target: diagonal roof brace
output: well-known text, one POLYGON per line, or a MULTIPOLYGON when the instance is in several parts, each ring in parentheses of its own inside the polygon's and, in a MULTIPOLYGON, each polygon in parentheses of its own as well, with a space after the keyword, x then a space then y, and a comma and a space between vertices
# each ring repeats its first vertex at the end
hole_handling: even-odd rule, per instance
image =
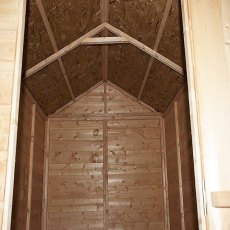
MULTIPOLYGON (((118 36, 120 36, 120 38, 115 38, 118 39, 125 39, 129 41, 129 43, 135 46, 144 52, 148 54, 162 63, 166 65, 177 72, 182 75, 184 75, 184 71, 183 68, 178 65, 162 55, 156 51, 150 48, 132 37, 118 29, 107 23, 103 23, 97 27, 76 40, 62 49, 52 55, 26 71, 26 78, 30 77, 32 75, 58 59, 72 50, 79 46, 83 44, 86 39, 91 38, 99 33, 105 29, 107 29, 118 36)), ((102 40, 107 40, 108 43, 108 38, 102 38, 102 40)), ((110 41, 110 45, 114 43, 110 41)), ((95 44, 90 44, 93 45, 95 44)))

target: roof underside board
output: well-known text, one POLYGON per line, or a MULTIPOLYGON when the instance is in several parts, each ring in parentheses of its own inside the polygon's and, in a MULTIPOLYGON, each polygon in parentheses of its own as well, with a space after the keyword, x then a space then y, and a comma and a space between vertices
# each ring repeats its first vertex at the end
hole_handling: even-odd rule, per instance
MULTIPOLYGON (((101 24, 101 17, 100 0, 68 0, 64 1, 60 0, 29 0, 27 12, 24 57, 24 72, 45 59, 54 53, 54 51, 36 2, 40 1, 43 5, 50 27, 59 50, 74 41, 101 24)), ((138 97, 141 87, 145 86, 140 99, 155 109, 160 112, 164 112, 181 87, 186 81, 186 77, 182 76, 156 60, 153 61, 150 73, 147 77, 146 84, 142 85, 150 60, 150 56, 144 52, 130 44, 121 44, 117 45, 110 45, 108 55, 108 79, 132 95, 138 97)), ((109 9, 109 19, 108 23, 131 36, 149 47, 153 49, 160 29, 161 23, 168 0, 140 0, 126 1, 110 0, 109 9)), ((88 46, 84 46, 80 46, 61 57, 69 81, 75 97, 77 97, 102 80, 103 58, 101 45, 88 46)), ((56 61, 28 78, 24 79, 25 84, 35 98, 46 114, 51 114, 72 100, 71 95, 66 84, 62 71, 57 61, 56 61)), ((184 68, 185 64, 185 60, 183 50, 183 44, 181 18, 179 0, 172 0, 172 5, 163 32, 159 45, 158 52, 177 64, 184 68)), ((114 36, 111 32, 107 36, 114 36)))

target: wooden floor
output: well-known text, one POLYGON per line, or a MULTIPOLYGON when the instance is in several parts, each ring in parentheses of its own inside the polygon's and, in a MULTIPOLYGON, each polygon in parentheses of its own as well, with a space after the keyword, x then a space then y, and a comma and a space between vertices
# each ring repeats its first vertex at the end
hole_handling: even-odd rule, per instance
POLYGON ((92 230, 113 229, 120 230, 124 229, 141 230, 165 230, 165 193, 163 181, 162 134, 162 128, 161 116, 155 112, 151 111, 109 85, 101 85, 71 106, 49 119, 48 152, 48 175, 47 198, 47 213, 46 224, 48 230, 92 230), (140 112, 146 116, 140 116, 140 112))

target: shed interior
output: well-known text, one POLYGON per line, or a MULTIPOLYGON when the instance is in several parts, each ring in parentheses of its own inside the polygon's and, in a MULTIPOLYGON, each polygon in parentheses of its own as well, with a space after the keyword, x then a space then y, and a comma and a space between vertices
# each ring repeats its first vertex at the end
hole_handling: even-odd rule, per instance
POLYGON ((27 10, 22 83, 21 91, 13 204, 11 229, 84 230, 114 229, 143 230, 153 229, 160 230, 198 230, 198 224, 192 143, 183 38, 183 31, 180 4, 179 0, 39 0, 28 0, 27 10))

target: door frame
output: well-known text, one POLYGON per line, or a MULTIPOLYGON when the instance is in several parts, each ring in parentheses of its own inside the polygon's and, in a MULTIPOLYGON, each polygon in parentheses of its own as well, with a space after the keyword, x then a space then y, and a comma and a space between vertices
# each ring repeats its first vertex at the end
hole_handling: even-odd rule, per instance
POLYGON ((193 145, 194 165, 196 189, 199 229, 203 230, 210 229, 229 229, 230 225, 229 217, 230 213, 230 209, 215 209, 212 202, 212 192, 221 191, 230 191, 230 172, 229 167, 226 162, 230 161, 229 152, 229 144, 230 134, 229 130, 230 122, 230 64, 228 52, 230 53, 229 43, 230 33, 229 25, 230 19, 229 15, 230 5, 227 0, 196 0, 192 1, 188 0, 181 0, 184 38, 186 59, 191 123, 193 145))
MULTIPOLYGON (((201 132, 202 128, 201 116, 206 112, 200 109, 199 101, 201 97, 198 93, 199 75, 200 74, 196 67, 198 62, 195 58, 197 52, 194 48, 195 43, 194 34, 194 19, 192 16, 196 15, 194 4, 198 4, 198 1, 181 0, 184 30, 185 48, 187 64, 188 81, 188 85, 190 108, 191 122, 193 141, 195 175, 197 200, 200 230, 207 229, 206 218, 204 214, 205 207, 204 202, 204 185, 203 181, 204 179, 203 154, 203 149, 206 144, 201 132)), ((14 170, 16 150, 17 126, 18 115, 19 95, 20 89, 21 69, 23 48, 24 32, 25 16, 26 0, 18 0, 19 6, 18 12, 19 16, 18 34, 17 41, 17 47, 15 55, 16 59, 15 64, 16 62, 15 68, 11 70, 14 71, 14 84, 12 93, 13 95, 11 113, 11 128, 9 129, 9 133, 11 146, 8 151, 7 172, 5 191, 6 196, 5 199, 3 216, 4 214, 3 229, 10 229, 12 202, 14 176, 14 170)), ((199 0, 203 5, 208 4, 208 0, 199 0)), ((214 3, 220 4, 225 0, 215 0, 214 3)), ((202 39, 210 39, 208 32, 207 36, 202 39)), ((215 111, 215 103, 211 106, 215 111)), ((4 121, 1 117, 1 122, 5 122, 4 121)), ((224 147, 228 148, 227 143, 224 147)), ((214 58, 218 61, 218 57, 214 58)), ((212 19, 210 14, 210 20, 212 19)), ((197 35, 197 29, 196 32, 196 37, 197 35)), ((225 83, 227 84, 227 79, 225 83)))

